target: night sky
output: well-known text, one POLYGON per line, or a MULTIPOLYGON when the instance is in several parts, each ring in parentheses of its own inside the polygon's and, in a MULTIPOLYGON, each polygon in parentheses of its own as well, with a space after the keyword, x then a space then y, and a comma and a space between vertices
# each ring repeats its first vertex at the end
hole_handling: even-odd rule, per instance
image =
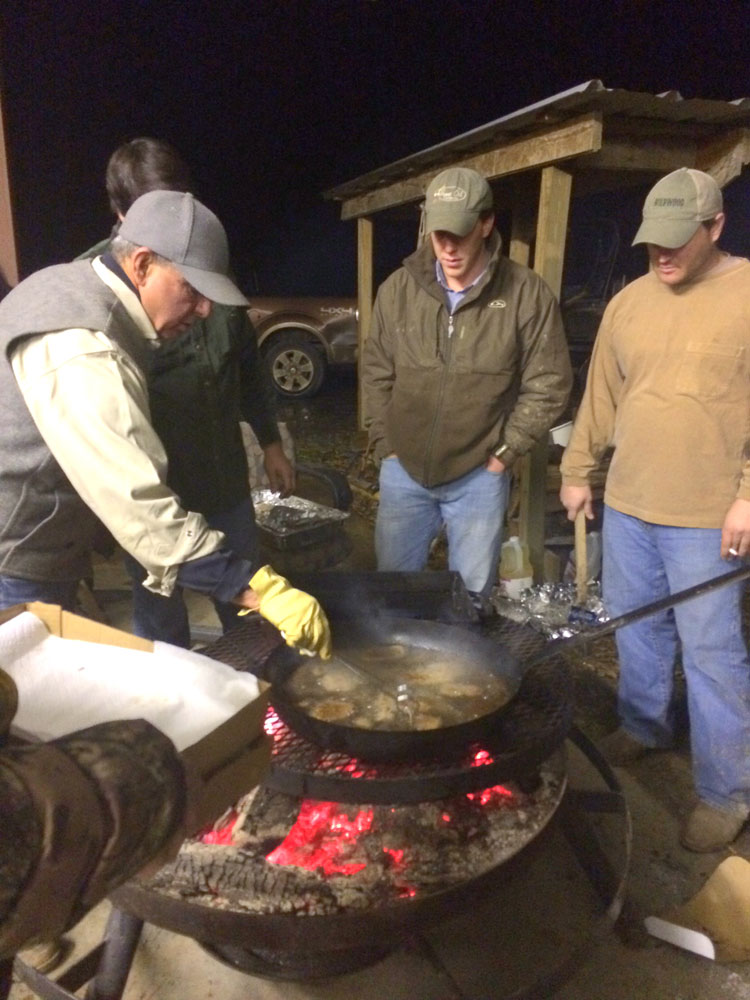
MULTIPOLYGON (((3 96, 22 273, 74 256, 105 235, 112 224, 102 183, 108 156, 121 141, 143 134, 170 140, 192 166, 200 197, 225 221, 237 269, 246 288, 264 293, 353 294, 355 285, 354 224, 338 222, 338 205, 321 200, 321 191, 585 81, 598 77, 608 86, 654 93, 675 89, 684 96, 730 100, 750 94, 750 2, 518 0, 294 0, 227 2, 35 0, 3 0, 0 16, 3 96)), ((389 270, 399 263, 402 234, 394 234, 389 270)))

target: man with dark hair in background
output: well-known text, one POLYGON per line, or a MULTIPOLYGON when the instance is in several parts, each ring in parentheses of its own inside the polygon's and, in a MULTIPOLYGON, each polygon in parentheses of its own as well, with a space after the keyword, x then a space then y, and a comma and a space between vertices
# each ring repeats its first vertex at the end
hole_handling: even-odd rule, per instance
MULTIPOLYGON (((276 416, 274 393, 258 351, 256 335, 245 308, 214 304, 209 317, 198 319, 179 339, 163 344, 151 360, 148 376, 151 419, 168 455, 167 482, 187 509, 203 513, 211 527, 224 532, 230 549, 254 561, 259 551, 248 474, 248 465, 239 421, 250 424, 264 453, 264 464, 271 488, 287 495, 294 489, 295 471, 282 449, 276 416)), ((132 203, 145 192, 156 190, 193 191, 189 168, 173 147, 164 141, 143 137, 125 142, 114 151, 106 168, 106 187, 110 205, 118 220, 110 237, 81 256, 87 259, 105 251, 132 203)), ((144 569, 131 557, 126 556, 126 566, 133 580, 133 623, 135 634, 185 647, 191 643, 188 614, 181 588, 176 588, 168 599, 143 588, 144 569)), ((236 623, 237 608, 219 601, 213 601, 224 630, 236 623)))

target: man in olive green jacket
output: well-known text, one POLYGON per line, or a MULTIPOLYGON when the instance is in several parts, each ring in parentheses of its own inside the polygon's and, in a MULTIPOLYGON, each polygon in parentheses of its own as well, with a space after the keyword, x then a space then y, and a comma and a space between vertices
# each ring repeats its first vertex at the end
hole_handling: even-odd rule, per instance
POLYGON ((381 463, 376 543, 379 570, 422 570, 426 564, 431 543, 444 524, 447 533, 450 568, 460 573, 469 591, 486 597, 496 580, 511 464, 545 436, 566 405, 572 381, 569 356, 558 305, 550 289, 536 273, 503 257, 495 226, 491 191, 485 179, 473 170, 452 167, 435 177, 426 191, 425 220, 429 240, 379 288, 363 360, 364 406, 370 444, 381 463))

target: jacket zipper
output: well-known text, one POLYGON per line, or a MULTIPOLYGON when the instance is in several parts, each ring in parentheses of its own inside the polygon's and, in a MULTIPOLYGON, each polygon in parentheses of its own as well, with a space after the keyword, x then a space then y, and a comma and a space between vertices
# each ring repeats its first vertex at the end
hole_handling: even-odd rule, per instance
POLYGON ((450 312, 448 320, 446 349, 443 358, 443 368, 438 398, 431 430, 425 451, 424 477, 428 482, 430 478, 428 474, 431 464, 436 425, 442 411, 442 402, 452 354, 452 335, 454 331, 454 314, 450 312))

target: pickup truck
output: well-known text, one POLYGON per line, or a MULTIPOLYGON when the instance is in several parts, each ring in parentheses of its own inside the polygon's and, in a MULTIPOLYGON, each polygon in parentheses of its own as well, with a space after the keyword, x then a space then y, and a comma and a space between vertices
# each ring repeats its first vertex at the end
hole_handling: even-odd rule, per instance
POLYGON ((320 390, 329 366, 356 364, 358 341, 358 312, 356 299, 336 297, 251 297, 249 315, 257 333, 260 351, 271 377, 275 390, 282 396, 288 398, 302 398, 312 396, 320 390))

